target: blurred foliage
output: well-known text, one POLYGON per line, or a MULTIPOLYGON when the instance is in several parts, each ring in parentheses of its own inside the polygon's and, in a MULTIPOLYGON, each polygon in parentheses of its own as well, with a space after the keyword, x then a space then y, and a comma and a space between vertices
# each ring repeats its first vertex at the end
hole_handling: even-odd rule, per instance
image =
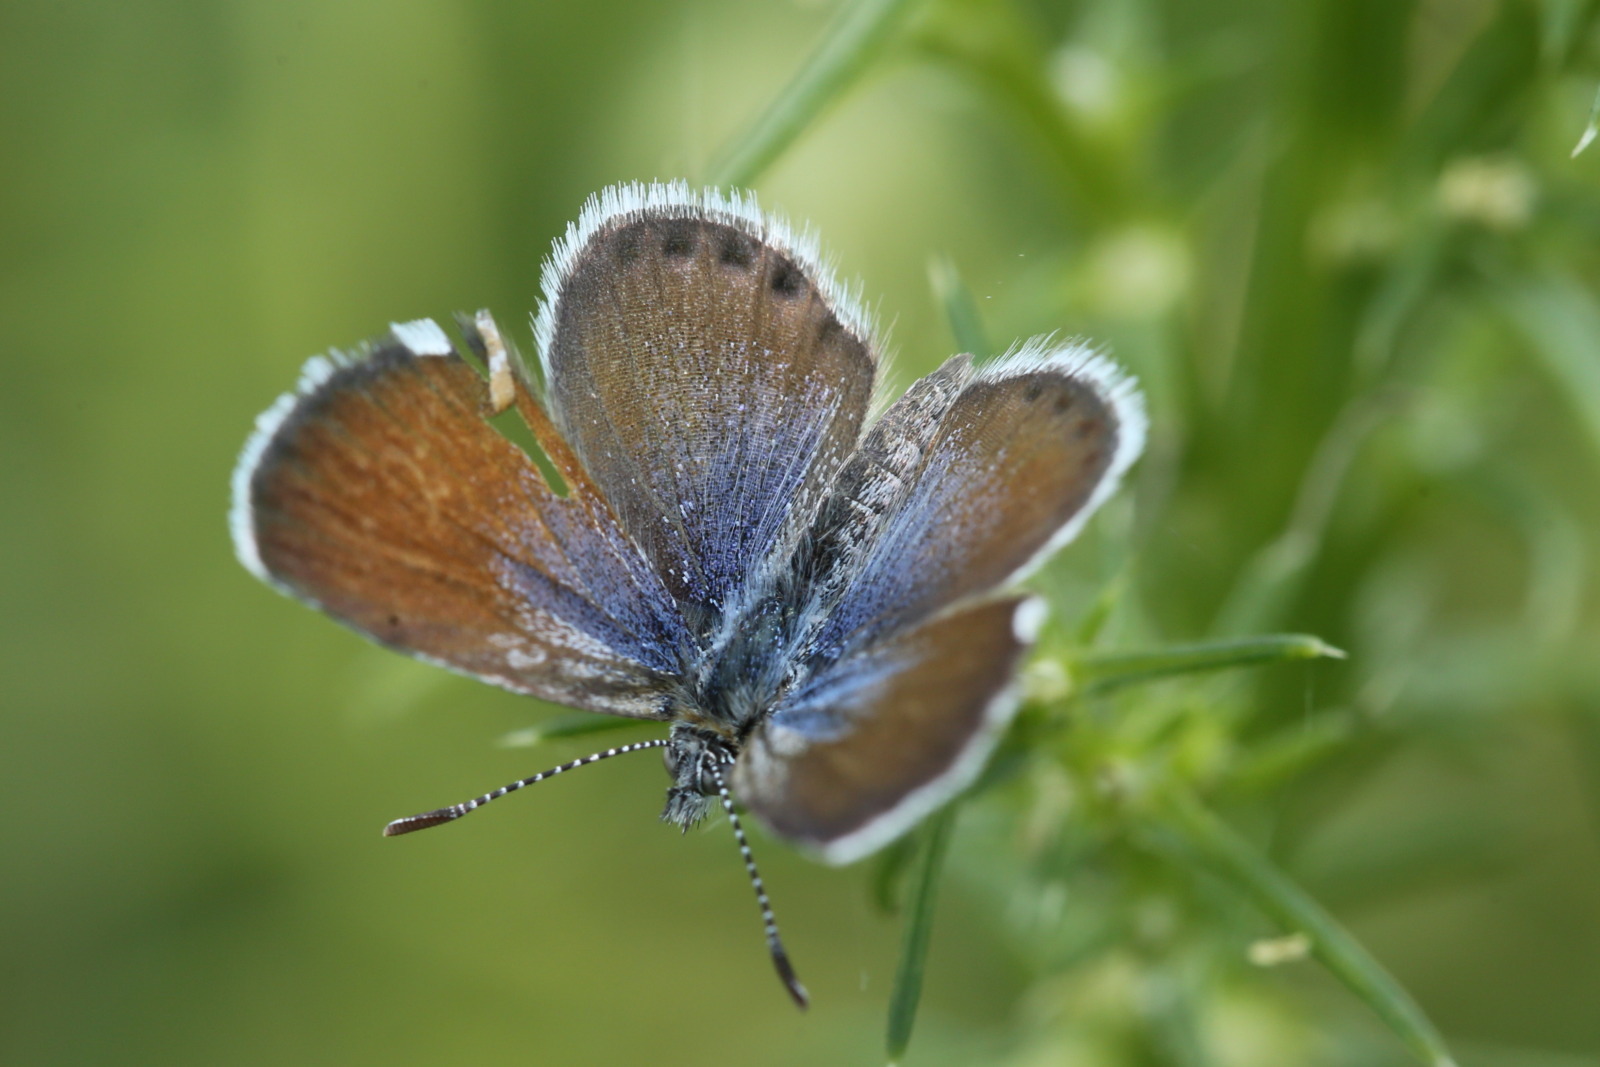
POLYGON ((405 319, 489 305, 509 322, 534 305, 538 262, 584 197, 610 181, 683 176, 703 180, 743 167, 768 204, 815 225, 892 325, 902 383, 959 346, 992 356, 1014 338, 1055 329, 1096 339, 1141 376, 1154 434, 1130 490, 1035 582, 1056 607, 1028 681, 1032 700, 982 789, 962 806, 945 855, 933 926, 913 926, 915 980, 924 986, 906 1062, 1256 1067, 1417 1062, 1375 1010, 1413 1000, 1469 1066, 1600 1066, 1600 152, 1574 154, 1600 84, 1600 4, 1594 0, 879 0, 841 10, 811 2, 592 0, 584 4, 434 0, 416 5, 13 1, 0 8, 0 300, 9 341, 0 400, 0 1063, 871 1062, 881 1051, 902 932, 883 912, 933 915, 936 859, 915 840, 841 874, 755 842, 813 1010, 799 1017, 771 979, 733 845, 717 825, 681 840, 653 822, 664 778, 622 759, 541 788, 463 826, 384 842, 377 829, 391 817, 458 799, 594 745, 563 715, 368 647, 258 586, 232 561, 223 520, 231 462, 253 416, 293 380, 298 361, 405 319), (1242 646, 1258 634, 1313 633, 1348 659, 1100 683, 1133 656, 1242 646), (1329 943, 1383 963, 1390 992, 1352 993, 1329 943))

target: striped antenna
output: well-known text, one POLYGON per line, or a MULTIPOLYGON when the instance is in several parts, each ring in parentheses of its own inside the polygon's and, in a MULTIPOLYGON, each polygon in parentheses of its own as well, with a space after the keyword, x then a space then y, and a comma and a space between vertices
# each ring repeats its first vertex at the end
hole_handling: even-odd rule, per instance
POLYGON ((489 802, 564 772, 619 755, 649 749, 663 747, 668 744, 668 739, 655 739, 604 750, 509 784, 479 797, 451 806, 395 820, 386 825, 383 831, 384 836, 393 836, 408 833, 453 821, 489 802))
POLYGON ((749 878, 756 894, 761 913, 770 954, 778 974, 795 1003, 803 1010, 809 1006, 809 997, 792 966, 781 940, 771 905, 762 880, 758 872, 748 841, 719 767, 713 771, 720 799, 736 837, 749 878))

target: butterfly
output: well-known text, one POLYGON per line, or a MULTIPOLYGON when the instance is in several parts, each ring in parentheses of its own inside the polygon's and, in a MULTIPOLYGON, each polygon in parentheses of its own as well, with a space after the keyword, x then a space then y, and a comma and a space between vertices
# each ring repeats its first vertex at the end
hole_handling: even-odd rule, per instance
POLYGON ((1042 603, 1010 587, 1078 532, 1140 453, 1147 422, 1135 381, 1085 346, 1034 339, 982 367, 958 354, 872 416, 883 356, 869 313, 825 265, 814 241, 759 210, 753 198, 673 184, 616 185, 591 198, 545 265, 536 332, 538 373, 517 358, 488 312, 460 318, 462 349, 431 319, 405 323, 355 351, 311 359, 297 386, 261 415, 234 472, 231 530, 239 559, 256 576, 387 647, 519 693, 598 713, 662 722, 667 736, 599 752, 477 798, 389 824, 391 836, 451 821, 493 799, 566 770, 624 753, 661 747, 670 781, 662 818, 687 829, 719 804, 731 822, 760 906, 771 957, 792 997, 806 1006, 738 817, 741 806, 773 833, 832 863, 848 863, 887 844, 970 784, 1018 707, 1017 670, 1042 617, 1042 603), (516 446, 487 420, 514 409, 543 456, 516 446))

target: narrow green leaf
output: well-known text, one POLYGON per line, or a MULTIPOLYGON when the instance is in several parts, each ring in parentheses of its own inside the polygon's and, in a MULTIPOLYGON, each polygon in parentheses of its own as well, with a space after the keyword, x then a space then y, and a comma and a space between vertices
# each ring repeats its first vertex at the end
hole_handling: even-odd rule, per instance
POLYGON ((1090 227, 1126 218, 1130 204, 1139 203, 1144 174, 1124 165, 1123 154, 1111 151, 1067 109, 1049 74, 1052 65, 1047 40, 1023 5, 982 1, 938 4, 913 39, 914 47, 969 81, 1022 123, 1043 153, 1041 161, 1050 167, 1046 177, 1061 201, 1093 210, 1086 222, 1090 227))
POLYGON ((1600 91, 1598 91, 1591 109, 1590 118, 1577 143, 1571 153, 1571 158, 1575 158, 1587 148, 1600 134, 1600 91))
POLYGON ((1352 713, 1343 710, 1319 713, 1261 739, 1241 754, 1224 785, 1231 795, 1263 794, 1295 779, 1320 762, 1349 745, 1358 734, 1358 721, 1352 713))
POLYGON ((1600 359, 1596 359, 1596 339, 1600 337, 1600 300, 1582 283, 1570 277, 1553 275, 1497 287, 1511 316, 1579 416, 1597 453, 1600 453, 1600 359))
POLYGON ((933 260, 929 267, 930 281, 936 297, 942 305, 958 351, 980 356, 987 355, 989 351, 977 303, 961 278, 953 262, 947 257, 942 256, 933 260))
POLYGON ((830 105, 848 89, 879 55, 921 0, 861 0, 842 9, 818 46, 794 78, 749 129, 725 150, 710 169, 709 182, 714 185, 749 186, 830 105))
POLYGON ((1236 636, 1281 625, 1290 616, 1290 607, 1319 555, 1339 496, 1360 450, 1372 433, 1394 410, 1394 398, 1379 391, 1352 397, 1320 441, 1300 485, 1289 521, 1278 537, 1264 547, 1244 566, 1212 625, 1211 632, 1220 637, 1236 636))
POLYGON ((1128 574, 1125 568, 1107 582, 1081 617, 1074 635, 1074 642, 1079 647, 1088 647, 1096 642, 1116 607, 1126 595, 1128 583, 1128 574))
POLYGON ((1454 228, 1439 222, 1425 228, 1416 239, 1399 249, 1384 269, 1362 314, 1353 347, 1353 356, 1362 381, 1369 384, 1377 383, 1389 368, 1402 330, 1436 285, 1453 245, 1454 228))
POLYGON ((1438 1031, 1407 992, 1329 913, 1249 843, 1185 791, 1174 789, 1163 806, 1171 825, 1204 864, 1247 895, 1288 933, 1301 933, 1310 940, 1312 954, 1353 992, 1366 1002, 1428 1067, 1454 1067, 1455 1063, 1438 1031))
POLYGON ((911 863, 917 854, 917 836, 909 835, 899 839, 881 851, 875 858, 869 886, 872 903, 881 915, 891 915, 898 914, 902 906, 911 863))
POLYGON ((1538 7, 1541 53, 1542 62, 1553 71, 1559 71, 1565 66, 1574 44, 1593 17, 1587 12, 1591 6, 1587 0, 1545 0, 1538 7))
POLYGON ((1586 548, 1587 530, 1559 494, 1549 492, 1528 477, 1523 465, 1492 460, 1480 463, 1463 478, 1463 483, 1485 497, 1523 538, 1527 560, 1524 601, 1526 643, 1531 647, 1560 650, 1581 622, 1589 578, 1586 548))
POLYGON ((555 716, 541 723, 505 734, 496 742, 499 748, 532 747, 547 741, 583 736, 640 726, 642 720, 606 715, 580 712, 555 716))
POLYGON ((1280 634, 1171 646, 1145 651, 1084 653, 1074 665, 1084 692, 1096 693, 1119 687, 1173 675, 1196 673, 1285 661, 1321 658, 1345 658, 1345 653, 1314 636, 1301 634, 1280 634))
POLYGON ((920 861, 915 872, 900 960, 889 1010, 887 1041, 887 1053, 891 1064, 897 1063, 908 1047, 922 990, 926 959, 930 941, 936 893, 950 836, 956 819, 957 805, 951 804, 928 820, 922 836, 925 840, 920 861))

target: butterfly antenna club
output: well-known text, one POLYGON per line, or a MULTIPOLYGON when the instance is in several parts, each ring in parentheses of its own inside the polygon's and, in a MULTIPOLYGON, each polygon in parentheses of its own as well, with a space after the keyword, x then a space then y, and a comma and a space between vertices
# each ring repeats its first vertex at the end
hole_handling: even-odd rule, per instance
POLYGON ((797 976, 782 942, 768 895, 755 863, 747 838, 720 770, 716 775, 718 794, 735 836, 751 883, 757 897, 770 954, 779 977, 797 1006, 803 1010, 809 1007, 809 995, 797 976))

